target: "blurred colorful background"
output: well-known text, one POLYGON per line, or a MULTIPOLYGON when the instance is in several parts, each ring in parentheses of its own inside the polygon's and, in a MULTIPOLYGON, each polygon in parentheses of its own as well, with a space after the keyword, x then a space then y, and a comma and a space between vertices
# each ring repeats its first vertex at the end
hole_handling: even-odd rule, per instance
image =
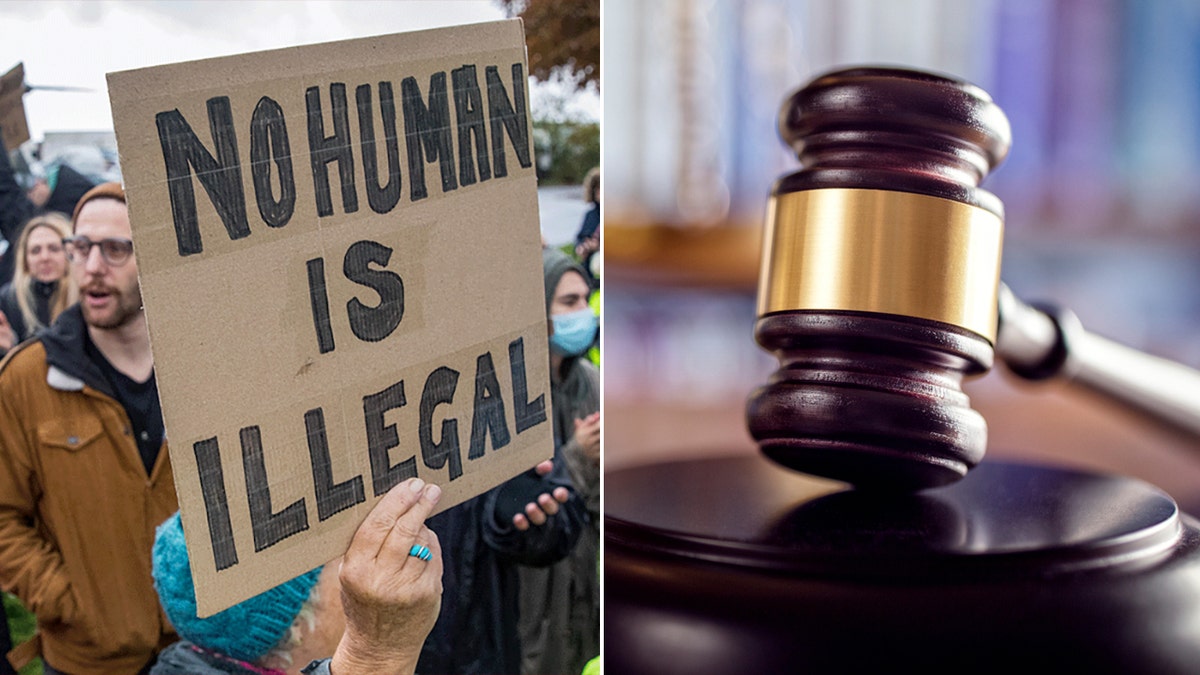
MULTIPOLYGON (((888 64, 932 70, 973 81, 989 92, 1011 120, 1014 143, 1008 160, 983 183, 1007 205, 1003 279, 1024 299, 1053 301, 1077 311, 1086 328, 1138 348, 1200 368, 1200 111, 1200 2, 1193 0, 686 0, 603 0, 605 283, 605 457, 608 470, 676 457, 755 452, 743 419, 744 399, 776 366, 752 340, 761 220, 772 182, 799 165, 776 136, 776 112, 785 95, 826 70, 857 64, 888 64)), ((1038 386, 1019 383, 1001 366, 966 389, 990 425, 990 455, 1137 475, 1166 489, 1190 512, 1200 512, 1200 440, 1154 425, 1118 407, 1057 384, 1038 386)))

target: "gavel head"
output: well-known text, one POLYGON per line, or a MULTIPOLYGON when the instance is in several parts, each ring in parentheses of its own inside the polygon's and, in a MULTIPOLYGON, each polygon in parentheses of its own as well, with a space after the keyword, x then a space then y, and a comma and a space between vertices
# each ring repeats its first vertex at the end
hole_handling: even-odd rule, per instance
POLYGON ((757 306, 756 341, 779 358, 781 367, 748 401, 748 427, 765 455, 787 467, 872 489, 908 491, 943 485, 959 479, 984 456, 987 426, 961 389, 963 377, 985 372, 993 362, 1003 222, 1002 203, 977 185, 1007 155, 1011 133, 1005 115, 983 90, 963 82, 919 71, 885 68, 856 68, 829 73, 812 81, 785 101, 780 114, 780 135, 796 151, 803 168, 777 181, 768 208, 757 306))

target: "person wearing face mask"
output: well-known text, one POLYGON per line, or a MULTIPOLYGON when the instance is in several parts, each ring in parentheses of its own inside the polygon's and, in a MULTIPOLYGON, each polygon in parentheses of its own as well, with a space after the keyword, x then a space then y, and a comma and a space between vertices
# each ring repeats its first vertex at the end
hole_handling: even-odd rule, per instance
POLYGON ((31 218, 23 228, 16 248, 17 262, 13 280, 0 290, 0 356, 18 343, 30 338, 39 330, 46 328, 69 306, 77 300, 77 292, 68 273, 68 260, 63 240, 71 236, 70 223, 65 216, 51 212, 31 218))
POLYGON ((520 569, 521 598, 522 674, 580 673, 587 661, 599 653, 599 584, 597 572, 599 537, 600 399, 599 370, 582 355, 596 342, 599 321, 587 301, 591 291, 584 268, 558 249, 543 249, 543 261, 549 340, 552 402, 556 448, 554 461, 564 463, 576 490, 584 499, 589 517, 588 527, 569 557, 549 567, 520 569))

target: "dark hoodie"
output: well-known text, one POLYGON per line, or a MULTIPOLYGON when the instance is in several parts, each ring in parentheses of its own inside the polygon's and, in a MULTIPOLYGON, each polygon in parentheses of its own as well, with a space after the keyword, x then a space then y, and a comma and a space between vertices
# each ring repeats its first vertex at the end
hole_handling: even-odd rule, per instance
POLYGON ((443 600, 438 620, 424 645, 416 671, 420 674, 515 674, 521 670, 521 644, 518 630, 519 610, 518 565, 545 567, 568 557, 587 525, 586 507, 572 485, 564 462, 555 450, 555 470, 541 478, 532 469, 493 489, 431 518, 426 525, 437 534, 444 551, 443 600), (538 494, 552 491, 561 485, 571 490, 571 497, 547 523, 522 532, 512 527, 511 518, 538 494))
POLYGON ((97 184, 67 164, 61 164, 58 169, 53 191, 41 211, 54 211, 66 214, 72 214, 80 198, 97 184))
MULTIPOLYGON (((0 288, 0 310, 6 317, 16 337, 16 341, 20 342, 33 337, 36 327, 27 325, 21 312, 17 297, 17 289, 11 282, 0 288)), ((32 282, 35 313, 43 327, 49 326, 51 322, 50 311, 50 300, 59 285, 59 281, 45 282, 34 279, 32 282)))
POLYGON ((0 234, 9 244, 8 249, 0 258, 0 284, 8 283, 13 275, 16 245, 21 229, 26 221, 36 213, 36 207, 29 199, 25 191, 17 182, 15 170, 11 163, 7 149, 0 138, 0 234))
POLYGON ((81 309, 77 303, 64 311, 49 330, 42 332, 41 341, 46 351, 46 360, 48 364, 81 381, 85 384, 115 399, 115 393, 100 369, 86 354, 86 325, 83 318, 81 309))
MULTIPOLYGON (((566 468, 574 486, 584 499, 589 516, 586 528, 570 557, 549 567, 534 569, 524 568, 520 571, 521 597, 520 629, 524 652, 521 672, 548 672, 579 673, 587 661, 599 653, 599 579, 597 571, 599 548, 599 466, 587 458, 574 437, 574 420, 586 417, 600 408, 599 372, 585 357, 565 357, 558 371, 551 373, 551 389, 557 462, 566 468)), ((563 275, 573 271, 588 279, 575 259, 557 250, 548 248, 543 251, 545 305, 548 317, 554 293, 563 275)))
POLYGON ((416 672, 423 674, 513 674, 520 671, 521 647, 517 628, 519 611, 517 565, 546 566, 566 557, 575 545, 586 524, 584 504, 572 488, 571 497, 547 523, 521 533, 510 522, 532 496, 561 486, 572 487, 561 462, 556 460, 554 471, 540 479, 532 469, 500 486, 431 518, 426 525, 437 534, 444 551, 443 599, 440 615, 422 650, 416 672))

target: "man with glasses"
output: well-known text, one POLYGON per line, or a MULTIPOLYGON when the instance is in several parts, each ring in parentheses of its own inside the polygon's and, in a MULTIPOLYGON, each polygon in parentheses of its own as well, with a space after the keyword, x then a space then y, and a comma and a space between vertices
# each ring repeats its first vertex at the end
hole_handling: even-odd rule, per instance
POLYGON ((74 212, 72 236, 64 241, 81 302, 64 311, 47 332, 8 355, 0 365, 0 579, 37 615, 45 673, 127 674, 147 671, 157 651, 177 638, 160 611, 150 575, 151 548, 157 526, 178 508, 165 440, 125 196, 120 184, 106 183, 84 194, 74 212))

